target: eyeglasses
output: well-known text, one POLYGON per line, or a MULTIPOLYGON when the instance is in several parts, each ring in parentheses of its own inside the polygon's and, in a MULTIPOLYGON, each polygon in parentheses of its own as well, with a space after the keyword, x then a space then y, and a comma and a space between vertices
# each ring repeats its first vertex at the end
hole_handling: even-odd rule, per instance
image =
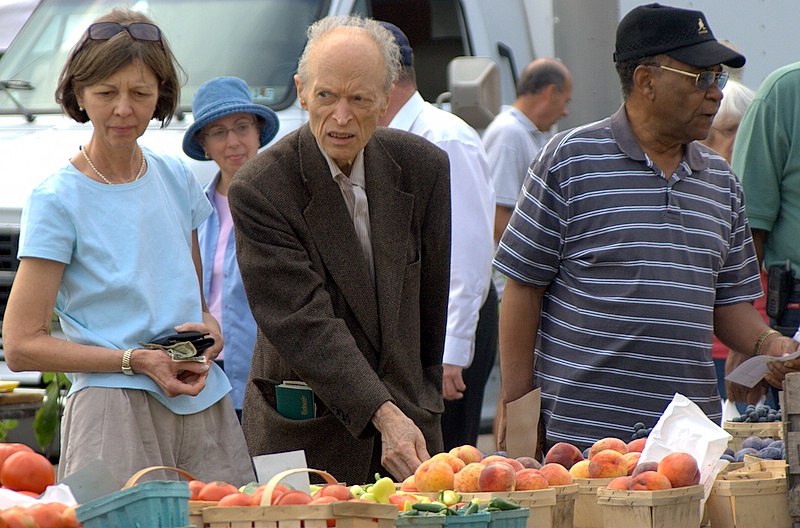
POLYGON ((232 128, 228 128, 220 126, 212 128, 210 131, 204 133, 204 136, 208 138, 212 141, 221 143, 227 140, 228 136, 231 131, 239 138, 244 137, 250 133, 255 126, 255 122, 251 121, 249 122, 236 124, 232 128))
POLYGON ((163 46, 161 30, 153 24, 147 23, 135 22, 127 25, 123 25, 115 22, 100 22, 92 24, 88 27, 87 32, 88 39, 92 40, 101 41, 109 40, 123 31, 127 31, 132 38, 139 41, 156 42, 161 42, 163 46))
POLYGON ((716 72, 712 71, 705 71, 698 73, 693 73, 684 71, 661 65, 656 66, 660 68, 694 78, 696 87, 701 91, 708 91, 716 81, 717 86, 721 89, 726 85, 729 75, 727 71, 716 72))

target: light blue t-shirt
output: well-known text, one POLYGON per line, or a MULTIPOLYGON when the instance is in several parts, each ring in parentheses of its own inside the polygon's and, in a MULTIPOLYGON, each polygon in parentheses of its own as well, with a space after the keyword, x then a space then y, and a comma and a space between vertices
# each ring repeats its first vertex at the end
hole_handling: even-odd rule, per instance
MULTIPOLYGON (((202 318, 199 283, 191 254, 192 232, 211 214, 211 206, 188 166, 178 158, 153 154, 145 149, 148 169, 140 180, 123 185, 109 185, 91 180, 69 164, 43 182, 33 191, 23 212, 18 258, 35 257, 65 263, 65 269, 56 300, 55 310, 67 339, 77 343, 120 349, 139 348, 138 344, 174 332, 174 326, 187 322, 200 322, 202 318)), ((227 394, 231 387, 220 368, 213 364, 206 385, 199 395, 168 397, 150 377, 145 375, 127 376, 121 373, 73 373, 68 375, 72 383, 71 393, 90 387, 145 389, 176 414, 192 414, 211 406, 227 394)))

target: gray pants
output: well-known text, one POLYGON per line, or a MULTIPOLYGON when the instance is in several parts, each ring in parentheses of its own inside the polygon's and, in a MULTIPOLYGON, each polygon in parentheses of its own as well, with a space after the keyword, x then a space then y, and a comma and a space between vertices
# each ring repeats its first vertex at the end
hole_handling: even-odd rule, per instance
MULTIPOLYGON (((179 415, 170 411, 146 391, 138 390, 90 387, 73 394, 68 398, 62 423, 61 438, 61 458, 58 468, 58 481, 99 458, 105 463, 121 488, 134 472, 147 467, 161 465, 180 468, 190 473, 197 479, 206 482, 221 480, 239 486, 256 480, 241 428, 229 395, 204 411, 188 415, 179 415)), ((146 474, 141 480, 174 480, 181 477, 171 472, 157 471, 146 474)))

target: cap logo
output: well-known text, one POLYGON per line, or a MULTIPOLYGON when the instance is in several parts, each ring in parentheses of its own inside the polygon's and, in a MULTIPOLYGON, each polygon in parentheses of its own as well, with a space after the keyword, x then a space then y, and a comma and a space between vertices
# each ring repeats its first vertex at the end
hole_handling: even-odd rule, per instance
POLYGON ((698 35, 704 35, 709 33, 708 29, 703 19, 702 18, 698 18, 698 35))

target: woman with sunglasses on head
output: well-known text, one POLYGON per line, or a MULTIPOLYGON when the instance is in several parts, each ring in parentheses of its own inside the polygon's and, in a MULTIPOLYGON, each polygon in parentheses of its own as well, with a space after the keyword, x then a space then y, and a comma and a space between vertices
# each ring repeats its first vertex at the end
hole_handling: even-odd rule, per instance
POLYGON ((183 151, 190 157, 197 160, 213 160, 220 167, 217 175, 203 187, 213 209, 211 216, 197 229, 203 268, 203 292, 211 312, 220 323, 226 347, 217 359, 223 361, 224 370, 232 386, 231 397, 240 420, 246 382, 250 373, 252 353, 256 338, 256 323, 250 311, 236 258, 232 219, 227 197, 228 188, 236 171, 275 136, 279 127, 278 117, 272 110, 262 105, 253 104, 246 81, 235 77, 219 77, 202 84, 194 95, 192 106, 193 124, 187 129, 183 141, 183 151))
MULTIPOLYGON (((91 122, 92 134, 65 166, 34 189, 23 213, 19 252, 20 264, 8 303, 3 331, 6 361, 11 370, 65 371, 72 381, 62 421, 59 480, 101 457, 121 486, 136 470, 155 465, 179 467, 203 481, 222 480, 238 485, 255 480, 245 442, 228 393, 231 387, 222 371, 213 361, 224 345, 218 324, 206 307, 199 281, 201 267, 196 229, 211 214, 211 207, 189 168, 179 159, 154 153, 136 143, 152 118, 167 124, 177 106, 179 90, 178 65, 158 27, 140 12, 116 9, 91 24, 62 69, 55 97, 69 116, 79 122, 91 122), (215 339, 196 361, 173 361, 164 349, 144 348, 143 344, 175 332, 197 332, 215 339), (59 317, 66 340, 48 334, 53 310, 59 317)), ((175 478, 157 471, 146 478, 175 478)))

